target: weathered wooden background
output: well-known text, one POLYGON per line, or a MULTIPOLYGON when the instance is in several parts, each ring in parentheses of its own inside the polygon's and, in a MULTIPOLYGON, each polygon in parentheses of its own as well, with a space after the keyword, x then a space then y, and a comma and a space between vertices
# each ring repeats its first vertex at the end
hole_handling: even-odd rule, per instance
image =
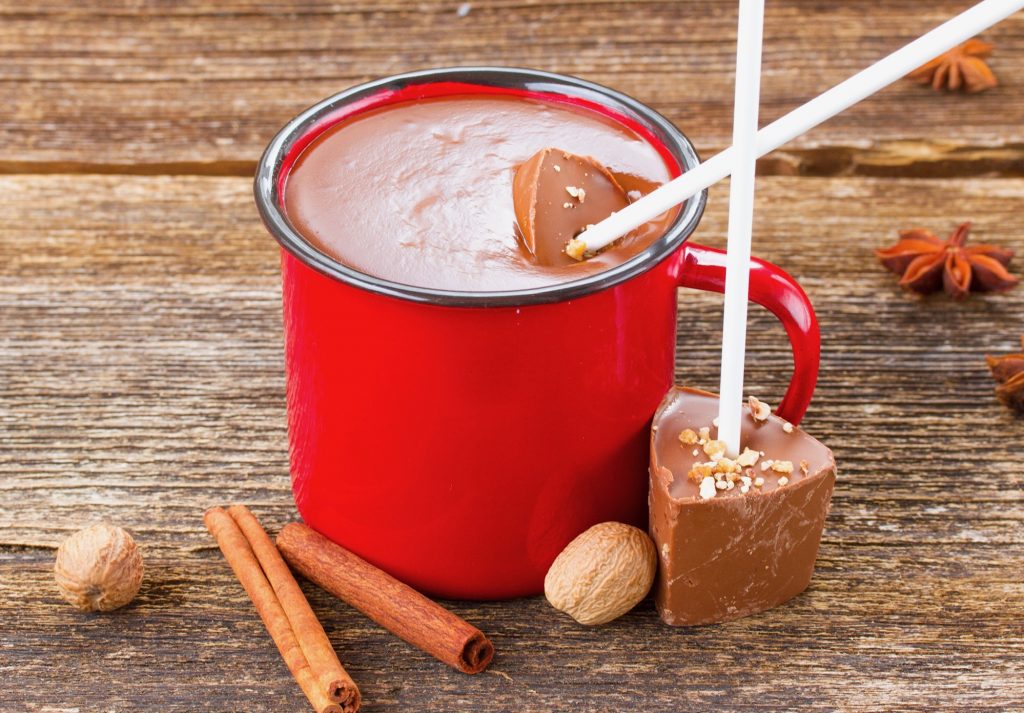
MULTIPOLYGON (((575 74, 626 90, 680 124, 706 155, 726 144, 730 133, 735 2, 494 1, 490 2, 132 2, 0 0, 0 609, 0 711, 302 711, 308 708, 243 593, 202 527, 201 512, 212 503, 246 502, 274 529, 295 516, 288 486, 277 253, 252 207, 249 176, 264 145, 282 122, 320 98, 366 78, 427 66, 489 63, 532 66, 575 74), (147 577, 137 603, 107 617, 80 615, 59 600, 50 576, 54 546, 68 533, 99 518, 129 526, 145 549, 147 577)), ((976 238, 1024 250, 1024 14, 984 33, 997 47, 991 63, 1003 86, 979 96, 945 95, 902 81, 762 162, 755 250, 799 277, 818 309, 824 337, 821 384, 805 425, 835 450, 841 471, 813 585, 807 593, 778 610, 722 626, 672 630, 660 624, 649 602, 619 622, 596 630, 578 627, 539 600, 452 606, 491 635, 500 652, 490 672, 473 678, 450 671, 314 588, 306 590, 371 711, 1024 710, 1024 424, 995 401, 983 356, 1015 350, 1024 327, 1024 290, 957 303, 905 295, 871 257, 899 228, 922 225, 944 234, 962 220, 974 220, 976 238)), ((967 6, 970 0, 774 0, 768 3, 762 117, 771 120, 967 6)), ((717 382, 719 297, 681 292, 681 323, 706 338, 679 345, 679 381, 710 388, 717 382)), ((751 322, 750 390, 778 401, 790 362, 782 330, 759 310, 751 322)), ((722 245, 727 191, 718 186, 697 239, 722 245)))

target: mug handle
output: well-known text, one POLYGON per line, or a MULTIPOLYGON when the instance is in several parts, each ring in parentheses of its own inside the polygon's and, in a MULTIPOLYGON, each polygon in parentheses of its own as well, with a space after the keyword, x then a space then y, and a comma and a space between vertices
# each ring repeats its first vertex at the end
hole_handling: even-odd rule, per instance
MULTIPOLYGON (((812 305, 803 290, 795 280, 780 268, 757 258, 751 258, 749 299, 771 311, 782 323, 786 330, 793 350, 794 371, 788 388, 776 411, 779 416, 796 425, 804 416, 814 391, 818 375, 820 354, 820 330, 812 305)), ((687 242, 681 250, 681 257, 676 263, 676 279, 679 286, 722 293, 725 289, 726 261, 725 251, 687 242)))

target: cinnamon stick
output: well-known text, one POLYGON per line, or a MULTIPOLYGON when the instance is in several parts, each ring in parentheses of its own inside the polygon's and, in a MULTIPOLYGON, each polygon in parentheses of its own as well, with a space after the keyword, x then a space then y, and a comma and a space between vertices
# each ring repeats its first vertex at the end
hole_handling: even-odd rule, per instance
POLYGON ((278 549, 291 566, 308 579, 358 609, 374 621, 406 641, 456 669, 471 674, 479 673, 487 667, 494 654, 493 645, 481 631, 410 587, 301 523, 290 523, 281 530, 277 538, 278 549))
POLYGON ((327 691, 330 699, 340 704, 343 711, 357 711, 360 704, 360 696, 358 688, 340 662, 324 630, 291 572, 273 542, 249 509, 243 505, 235 505, 228 508, 228 512, 237 524, 251 547, 265 575, 276 594, 311 670, 322 688, 327 691))
POLYGON ((292 628, 287 615, 246 538, 232 517, 220 507, 208 510, 204 516, 204 522, 217 543, 232 569, 249 596, 289 669, 312 706, 319 713, 354 713, 356 709, 343 711, 339 704, 331 700, 326 689, 318 683, 312 671, 292 628))

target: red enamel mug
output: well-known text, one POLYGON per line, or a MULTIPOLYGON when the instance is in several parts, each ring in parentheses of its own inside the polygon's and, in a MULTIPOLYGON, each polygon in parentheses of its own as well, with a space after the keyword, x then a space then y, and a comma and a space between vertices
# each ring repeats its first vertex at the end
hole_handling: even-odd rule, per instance
MULTIPOLYGON (((408 73, 360 85, 320 102, 291 121, 270 143, 257 170, 254 195, 264 223, 281 245, 290 460, 294 499, 308 525, 418 589, 448 598, 495 599, 540 593, 547 567, 570 540, 596 522, 619 521, 646 527, 648 434, 653 412, 674 380, 678 287, 723 291, 724 253, 687 242, 703 214, 706 192, 686 202, 666 234, 639 255, 608 270, 575 281, 520 291, 494 292, 441 291, 395 283, 356 271, 312 248, 292 226, 284 210, 283 189, 294 160, 323 130, 357 113, 391 103, 448 95, 501 93, 575 105, 613 117, 651 142, 677 174, 699 163, 688 138, 655 111, 616 91, 568 76, 511 68, 454 68, 408 73)), ((820 335, 812 307, 799 285, 779 268, 754 260, 749 295, 783 321, 793 347, 794 374, 778 413, 796 424, 804 414, 817 380, 820 335)))

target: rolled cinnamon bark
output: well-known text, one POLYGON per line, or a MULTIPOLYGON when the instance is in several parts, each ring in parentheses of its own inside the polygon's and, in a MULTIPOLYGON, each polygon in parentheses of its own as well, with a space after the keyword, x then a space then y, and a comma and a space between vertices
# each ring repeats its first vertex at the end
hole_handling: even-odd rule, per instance
POLYGON ((345 712, 357 711, 360 705, 360 694, 357 686, 341 664, 323 628, 277 548, 250 510, 243 505, 235 505, 228 508, 228 512, 238 525, 253 551, 265 575, 277 596, 312 672, 331 700, 339 703, 345 712))
POLYGON ((289 669, 312 706, 319 713, 343 713, 341 706, 330 700, 327 690, 319 684, 312 672, 281 603, 264 573, 249 543, 232 517, 220 507, 208 510, 204 516, 204 522, 217 543, 232 569, 249 596, 289 669))
POLYGON ((308 579, 358 609, 381 626, 441 661, 465 673, 474 674, 483 671, 493 658, 494 647, 481 631, 410 587, 304 525, 292 522, 282 529, 277 538, 277 547, 290 565, 308 579))

